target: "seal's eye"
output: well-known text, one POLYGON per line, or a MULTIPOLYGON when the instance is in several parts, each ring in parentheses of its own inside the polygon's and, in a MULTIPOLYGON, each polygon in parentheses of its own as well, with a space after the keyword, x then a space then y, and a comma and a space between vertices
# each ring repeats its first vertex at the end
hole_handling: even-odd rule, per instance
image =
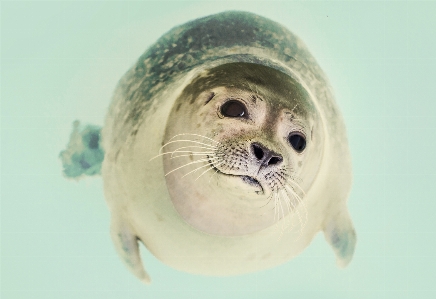
POLYGON ((300 153, 305 149, 306 145, 306 141, 304 137, 300 134, 296 133, 291 133, 288 138, 289 141, 293 148, 299 153, 300 153))
POLYGON ((240 102, 236 100, 229 100, 231 101, 227 101, 221 108, 221 114, 227 117, 246 117, 247 115, 246 107, 240 102))

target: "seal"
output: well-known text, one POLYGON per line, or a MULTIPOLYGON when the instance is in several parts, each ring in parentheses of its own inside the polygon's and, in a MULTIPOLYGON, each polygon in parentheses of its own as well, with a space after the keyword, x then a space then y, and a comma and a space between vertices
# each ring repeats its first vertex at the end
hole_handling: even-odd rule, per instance
POLYGON ((352 182, 351 162, 345 126, 326 77, 301 40, 281 25, 262 17, 247 12, 225 12, 192 21, 169 31, 147 50, 121 80, 116 90, 97 146, 95 127, 84 129, 87 137, 80 139, 75 124, 75 142, 69 142, 87 153, 81 155, 71 149, 61 153, 66 171, 71 168, 67 162, 78 161, 69 173, 82 174, 87 168, 100 169, 90 162, 91 150, 105 151, 101 169, 105 195, 111 214, 111 235, 117 251, 129 269, 144 282, 151 281, 140 259, 138 241, 142 242, 149 251, 168 266, 191 273, 220 276, 241 274, 269 268, 286 262, 303 251, 318 232, 322 231, 335 252, 338 266, 345 266, 351 261, 357 237, 346 204, 352 182))

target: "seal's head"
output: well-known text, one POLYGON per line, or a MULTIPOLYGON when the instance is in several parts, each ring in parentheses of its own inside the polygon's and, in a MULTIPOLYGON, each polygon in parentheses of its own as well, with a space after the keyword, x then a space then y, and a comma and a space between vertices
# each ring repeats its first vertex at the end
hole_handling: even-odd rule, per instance
POLYGON ((162 151, 167 184, 173 204, 182 218, 194 228, 210 234, 233 236, 257 232, 270 226, 304 203, 304 197, 314 181, 322 162, 324 130, 320 116, 310 95, 297 79, 269 67, 248 63, 229 63, 202 72, 188 84, 176 101, 168 119, 162 151))

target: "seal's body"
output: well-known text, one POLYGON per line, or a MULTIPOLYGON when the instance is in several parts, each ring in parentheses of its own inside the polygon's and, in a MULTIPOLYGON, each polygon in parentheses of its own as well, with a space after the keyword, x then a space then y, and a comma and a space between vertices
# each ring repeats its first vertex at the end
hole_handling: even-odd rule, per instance
POLYGON ((307 246, 318 231, 322 230, 335 251, 339 265, 347 265, 354 251, 355 234, 346 206, 351 183, 351 164, 344 124, 324 74, 301 41, 284 27, 267 19, 249 13, 226 12, 193 21, 173 29, 159 39, 121 80, 114 96, 102 133, 105 156, 102 168, 105 194, 112 216, 111 230, 116 249, 133 273, 144 281, 150 281, 139 257, 138 239, 161 261, 179 270, 206 275, 231 275, 255 271, 278 265, 297 255, 307 246))

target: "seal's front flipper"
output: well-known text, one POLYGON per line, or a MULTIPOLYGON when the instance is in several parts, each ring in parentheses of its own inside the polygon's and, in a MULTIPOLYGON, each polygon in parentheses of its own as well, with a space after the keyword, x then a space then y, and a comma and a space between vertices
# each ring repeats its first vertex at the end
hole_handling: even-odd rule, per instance
POLYGON ((145 272, 140 256, 138 242, 138 238, 130 228, 129 224, 124 224, 117 219, 112 218, 111 225, 111 236, 116 249, 118 253, 130 271, 142 281, 148 285, 151 281, 149 275, 145 272))
POLYGON ((71 178, 78 178, 84 175, 92 176, 93 175, 100 174, 101 170, 101 166, 104 158, 104 152, 101 146, 101 127, 89 125, 84 127, 80 125, 79 121, 75 121, 73 124, 73 131, 71 134, 67 149, 61 152, 60 155, 63 165, 65 176, 71 178))
POLYGON ((353 256, 354 251, 356 242, 356 236, 354 228, 349 214, 345 206, 339 213, 329 219, 328 220, 324 228, 324 232, 326 240, 332 247, 336 255, 337 259, 337 265, 341 267, 346 267, 351 260, 353 256))

